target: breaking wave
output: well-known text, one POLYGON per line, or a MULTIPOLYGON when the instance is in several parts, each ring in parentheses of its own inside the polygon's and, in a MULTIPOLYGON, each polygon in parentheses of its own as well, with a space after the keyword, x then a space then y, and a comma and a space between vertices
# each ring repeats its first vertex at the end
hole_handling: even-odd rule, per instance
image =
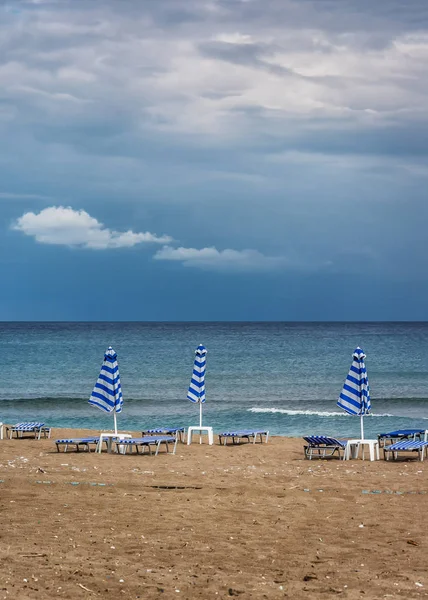
MULTIPOLYGON (((257 413, 285 414, 292 416, 304 415, 309 416, 332 417, 352 417, 352 416, 343 411, 339 412, 322 411, 306 410, 296 410, 273 408, 267 408, 253 407, 248 409, 248 412, 257 413)), ((380 414, 372 413, 367 417, 393 417, 394 415, 387 413, 380 414)))

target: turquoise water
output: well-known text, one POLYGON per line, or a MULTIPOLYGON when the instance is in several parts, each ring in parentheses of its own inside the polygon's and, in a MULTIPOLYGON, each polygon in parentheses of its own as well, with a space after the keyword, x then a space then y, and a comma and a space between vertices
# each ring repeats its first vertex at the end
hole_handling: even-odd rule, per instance
POLYGON ((123 411, 118 417, 121 429, 136 429, 168 425, 193 425, 198 423, 198 407, 186 400, 196 345, 202 343, 208 348, 206 381, 207 401, 204 407, 204 423, 213 426, 216 431, 237 427, 269 429, 273 434, 296 436, 308 434, 358 435, 359 419, 345 414, 335 405, 350 365, 354 348, 359 344, 367 354, 366 362, 371 390, 373 415, 364 419, 367 436, 397 428, 428 427, 428 323, 58 323, 0 323, 0 333, 3 355, 0 397, 0 420, 10 423, 25 420, 42 420, 52 426, 98 428, 111 428, 112 417, 88 405, 87 401, 97 378, 105 349, 111 344, 117 352, 125 402, 123 411))

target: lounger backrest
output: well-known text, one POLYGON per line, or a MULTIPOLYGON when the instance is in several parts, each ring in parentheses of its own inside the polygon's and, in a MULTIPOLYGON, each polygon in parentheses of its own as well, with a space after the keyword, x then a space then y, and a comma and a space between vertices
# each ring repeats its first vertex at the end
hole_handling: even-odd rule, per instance
POLYGON ((307 437, 302 438, 310 444, 310 445, 317 446, 321 445, 334 446, 343 446, 343 443, 334 438, 329 437, 325 436, 305 436, 307 437))

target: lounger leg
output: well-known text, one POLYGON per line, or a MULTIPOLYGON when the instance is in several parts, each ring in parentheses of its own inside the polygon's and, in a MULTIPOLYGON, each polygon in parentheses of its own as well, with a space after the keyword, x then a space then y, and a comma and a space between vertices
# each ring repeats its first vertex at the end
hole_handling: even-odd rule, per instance
POLYGON ((177 438, 176 438, 173 450, 173 454, 175 455, 176 454, 177 440, 178 442, 177 438))
POLYGON ((161 442, 159 441, 156 446, 155 456, 159 455, 158 454, 161 442))

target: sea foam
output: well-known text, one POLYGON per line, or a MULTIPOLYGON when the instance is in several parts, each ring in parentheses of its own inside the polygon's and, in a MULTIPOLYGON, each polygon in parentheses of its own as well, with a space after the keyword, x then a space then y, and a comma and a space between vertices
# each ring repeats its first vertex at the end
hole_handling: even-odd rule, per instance
MULTIPOLYGON (((285 414, 291 416, 304 415, 309 416, 332 417, 351 417, 354 415, 350 415, 343 411, 340 412, 336 411, 325 411, 303 410, 296 410, 273 408, 269 408, 253 407, 248 409, 248 412, 257 413, 285 414)), ((393 417, 394 415, 387 413, 379 414, 373 413, 369 413, 371 414, 366 416, 377 417, 393 417)))

